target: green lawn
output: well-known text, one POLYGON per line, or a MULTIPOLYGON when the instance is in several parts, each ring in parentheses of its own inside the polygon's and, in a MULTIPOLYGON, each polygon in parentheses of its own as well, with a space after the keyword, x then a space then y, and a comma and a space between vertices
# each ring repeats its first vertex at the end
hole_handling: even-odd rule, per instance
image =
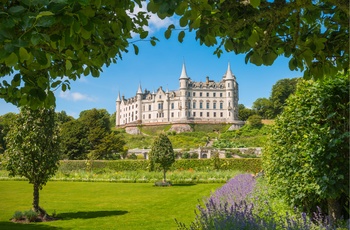
POLYGON ((25 211, 31 209, 32 197, 32 185, 25 181, 0 181, 0 195, 1 199, 0 218, 0 229, 95 229, 153 229, 177 229, 175 218, 184 223, 190 223, 195 217, 194 211, 199 200, 206 196, 210 196, 210 192, 221 186, 220 184, 175 185, 171 187, 153 187, 153 185, 148 183, 129 183, 85 182, 57 182, 49 181, 40 194, 40 205, 50 214, 55 211, 61 219, 57 221, 41 223, 27 224, 17 224, 8 222, 16 210, 25 211))

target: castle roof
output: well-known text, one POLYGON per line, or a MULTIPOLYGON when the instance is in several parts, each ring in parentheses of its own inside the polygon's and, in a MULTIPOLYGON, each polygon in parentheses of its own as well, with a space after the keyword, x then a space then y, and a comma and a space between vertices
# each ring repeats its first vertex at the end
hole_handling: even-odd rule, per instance
POLYGON ((185 64, 186 63, 183 63, 181 75, 179 79, 181 80, 182 79, 189 79, 189 77, 187 75, 185 64))
POLYGON ((230 65, 230 63, 228 63, 228 67, 225 75, 225 80, 234 80, 235 78, 235 77, 232 73, 230 65))

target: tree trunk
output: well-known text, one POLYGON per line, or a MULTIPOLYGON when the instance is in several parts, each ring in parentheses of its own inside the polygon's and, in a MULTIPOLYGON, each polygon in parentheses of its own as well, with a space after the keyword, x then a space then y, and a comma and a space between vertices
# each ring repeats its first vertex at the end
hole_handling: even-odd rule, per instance
POLYGON ((328 206, 328 214, 332 223, 333 223, 340 219, 341 217, 341 206, 339 202, 339 200, 335 199, 329 199, 327 200, 328 206))
POLYGON ((163 182, 166 182, 166 172, 167 171, 163 170, 163 182))
POLYGON ((33 201, 32 206, 33 204, 33 210, 38 213, 39 213, 39 185, 35 183, 33 185, 33 201))

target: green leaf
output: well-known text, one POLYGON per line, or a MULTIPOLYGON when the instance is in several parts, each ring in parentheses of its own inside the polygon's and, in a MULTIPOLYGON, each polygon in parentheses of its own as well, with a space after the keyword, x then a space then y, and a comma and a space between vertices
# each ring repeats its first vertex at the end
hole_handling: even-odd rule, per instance
POLYGON ((260 4, 260 0, 250 0, 250 4, 255 8, 257 8, 260 4))
POLYGON ((168 39, 170 38, 172 31, 173 30, 167 29, 164 34, 165 38, 168 39))
POLYGON ((138 45, 137 47, 135 44, 133 44, 135 55, 138 55, 139 51, 138 45))
POLYGON ((185 35, 185 32, 183 31, 181 31, 178 36, 178 40, 181 44, 183 41, 183 39, 185 35))
POLYGON ((259 41, 259 37, 258 32, 254 29, 252 32, 251 36, 249 37, 247 41, 248 43, 251 47, 255 47, 257 42, 259 41))
POLYGON ((38 19, 44 16, 50 16, 55 15, 50 11, 43 11, 39 13, 36 17, 36 19, 38 19))
POLYGON ((40 34, 36 33, 33 33, 31 37, 31 43, 35 46, 40 43, 41 38, 40 34))
POLYGON ((8 66, 15 66, 18 62, 18 58, 17 56, 14 52, 12 53, 6 58, 5 59, 5 64, 8 66))
POLYGON ((140 33, 140 37, 141 39, 145 39, 148 35, 149 32, 148 31, 144 31, 140 33))
POLYGON ((70 70, 72 68, 72 64, 70 60, 67 59, 65 64, 66 66, 66 70, 70 70))
POLYGON ((14 6, 12 7, 8 10, 10 14, 18 14, 24 12, 26 10, 23 6, 17 5, 19 6, 14 6))
POLYGON ((51 84, 51 88, 55 88, 61 84, 63 82, 59 80, 57 81, 56 81, 51 84))
POLYGON ((30 56, 26 49, 24 47, 20 47, 19 52, 19 54, 21 62, 28 60, 29 60, 30 56))
POLYGON ((156 41, 155 40, 151 40, 150 42, 152 46, 156 46, 156 41))

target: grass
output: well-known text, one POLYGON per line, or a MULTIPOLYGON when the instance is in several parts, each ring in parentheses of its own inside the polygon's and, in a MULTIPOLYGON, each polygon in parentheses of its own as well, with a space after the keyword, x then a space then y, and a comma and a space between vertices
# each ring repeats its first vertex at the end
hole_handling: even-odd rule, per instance
POLYGON ((55 212, 60 219, 59 221, 28 224, 19 224, 10 222, 9 220, 17 210, 24 211, 31 209, 32 195, 32 186, 25 181, 0 181, 0 195, 2 198, 0 214, 0 229, 95 229, 177 229, 175 218, 183 222, 188 223, 192 221, 195 216, 194 211, 199 200, 206 196, 210 196, 210 192, 221 186, 223 184, 206 184, 188 185, 178 184, 171 187, 155 187, 149 183, 130 183, 84 182, 67 182, 49 181, 40 194, 40 205, 50 214, 55 212))

